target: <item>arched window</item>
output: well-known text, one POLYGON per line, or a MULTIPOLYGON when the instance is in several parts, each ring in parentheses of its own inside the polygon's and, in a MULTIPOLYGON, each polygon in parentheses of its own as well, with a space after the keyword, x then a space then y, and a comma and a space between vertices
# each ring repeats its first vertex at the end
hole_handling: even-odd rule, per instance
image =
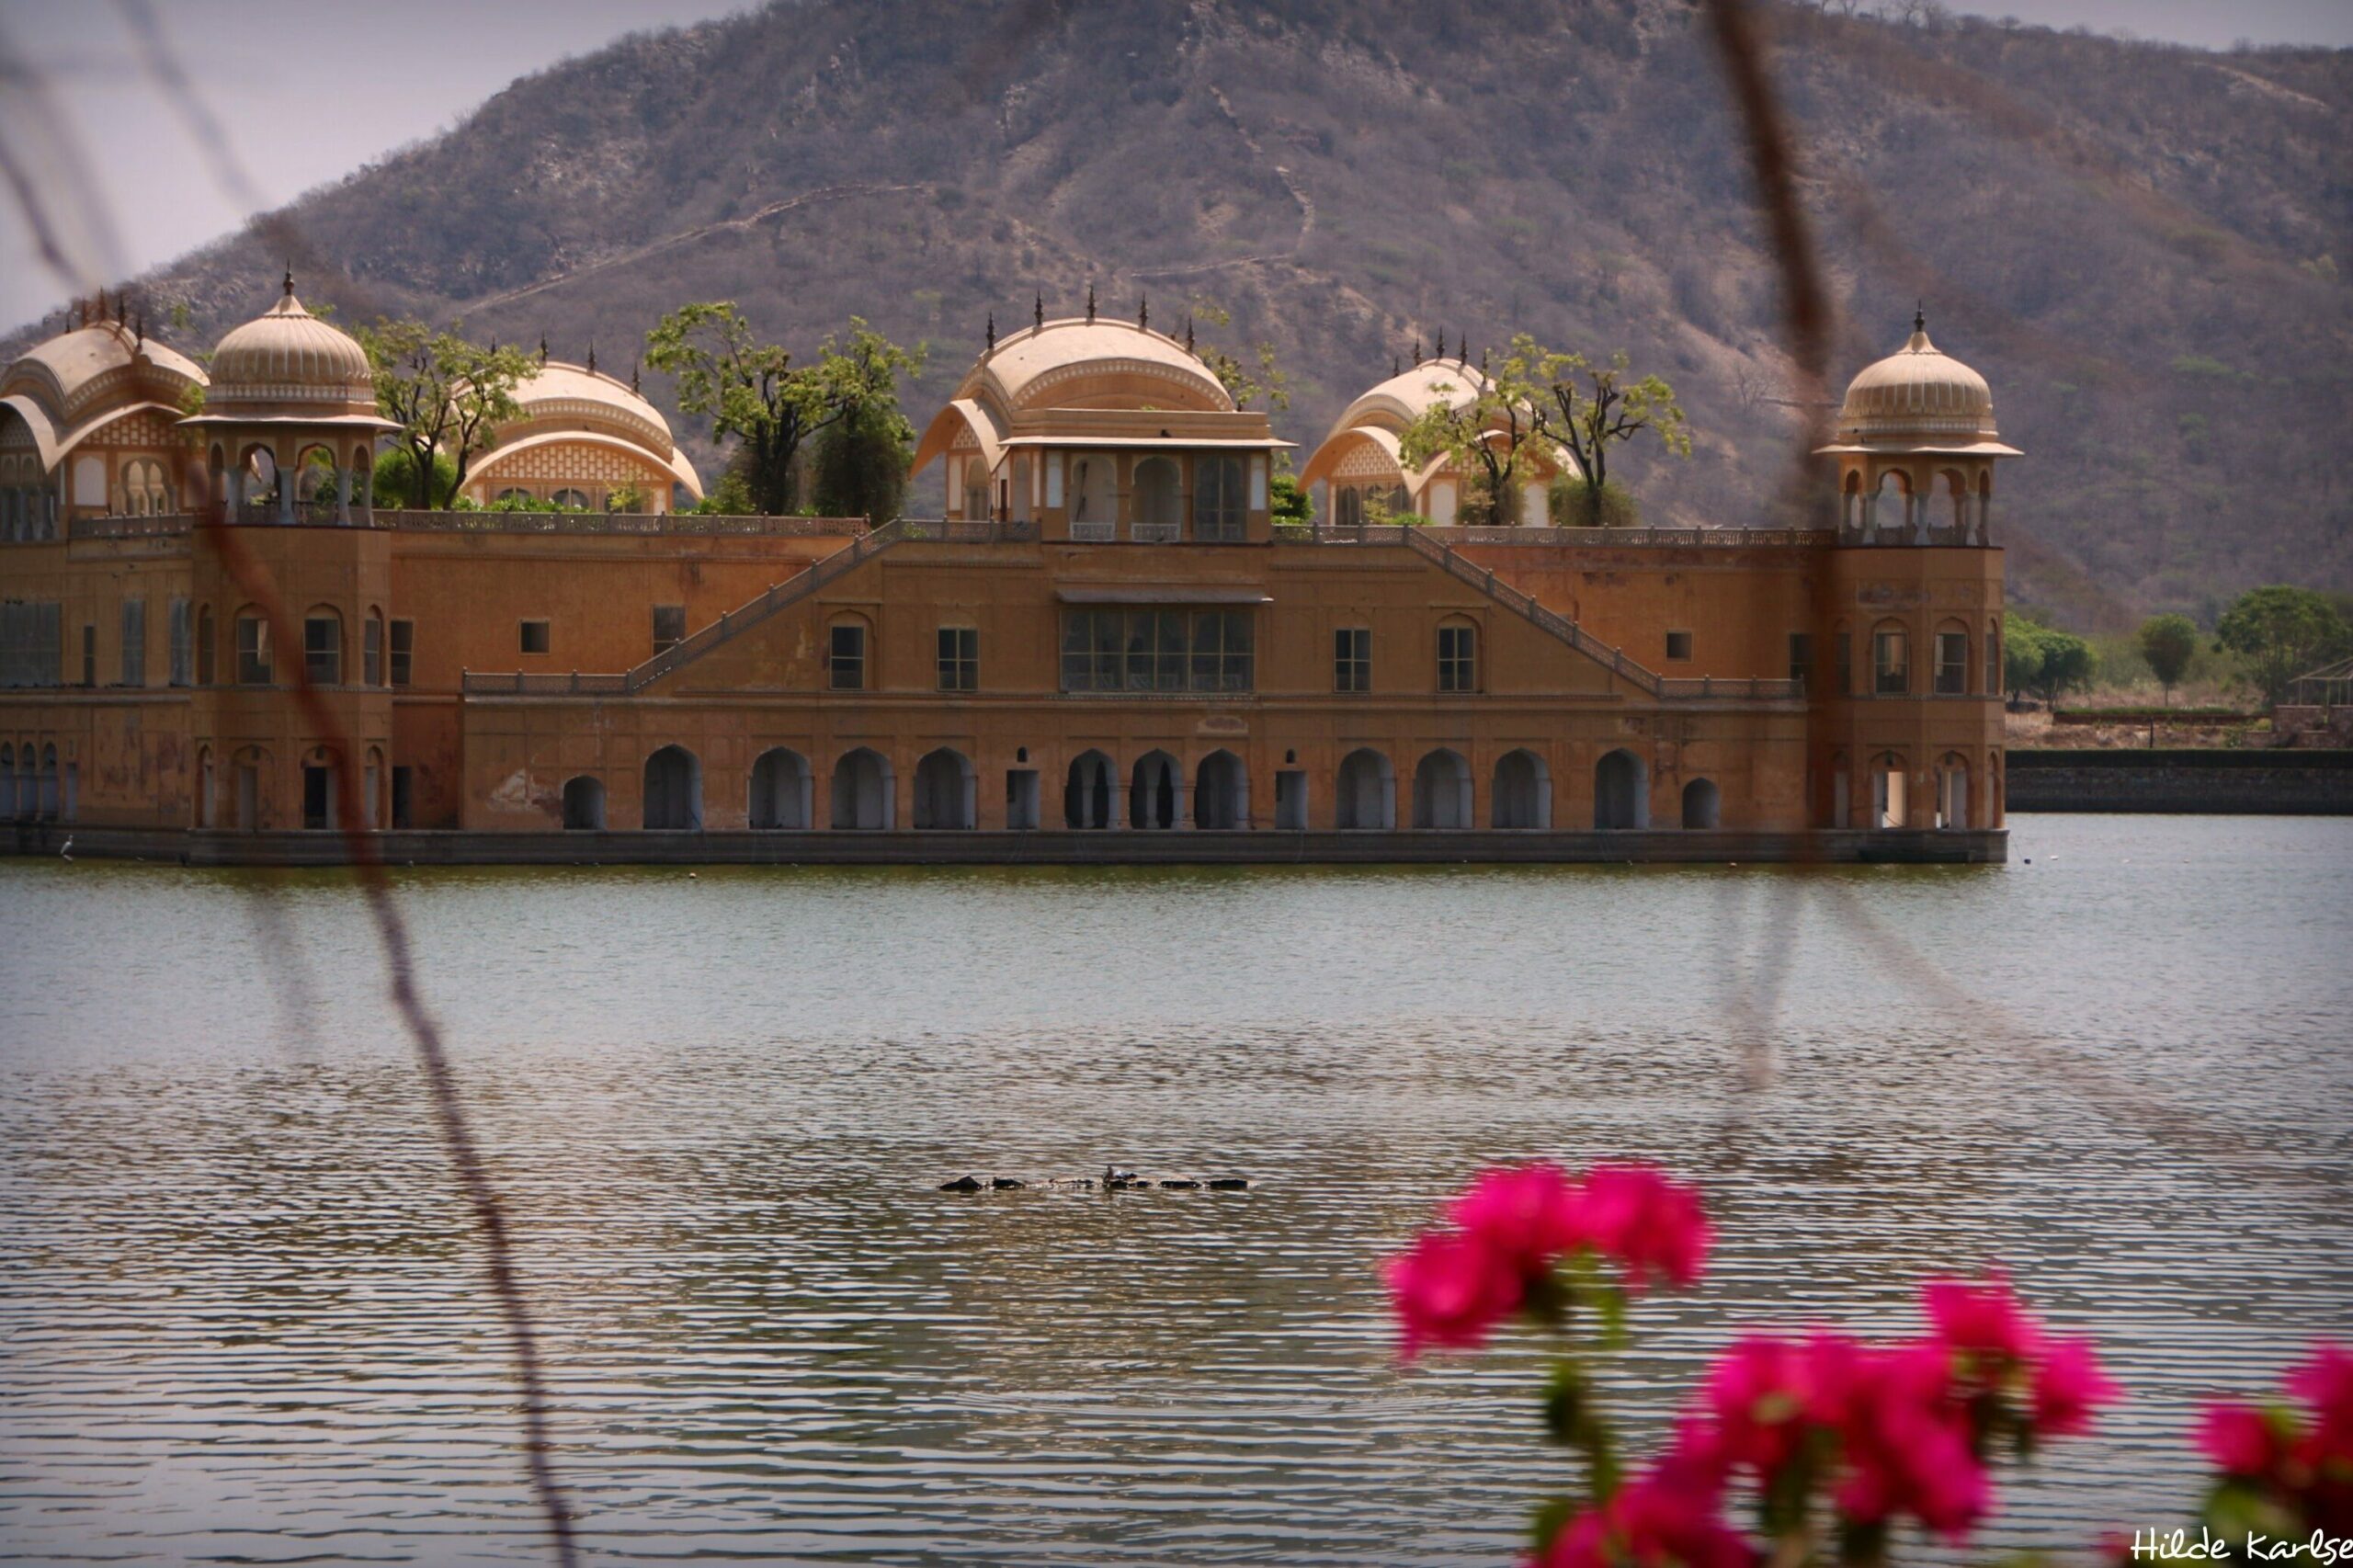
POLYGON ((892 828, 893 812, 893 778, 887 759, 871 748, 860 747, 845 754, 837 762, 832 779, 831 824, 836 830, 879 831, 892 828))
POLYGON ((1175 827, 1185 813, 1181 776, 1175 758, 1165 751, 1155 750, 1140 758, 1133 770, 1131 788, 1130 824, 1135 829, 1166 829, 1175 827))
POLYGON ((1341 763, 1336 781, 1336 826, 1342 830, 1386 830, 1395 826, 1395 782, 1392 764, 1385 755, 1367 747, 1349 753, 1341 763))
POLYGON ((1228 830, 1247 827, 1249 819, 1246 771, 1241 760, 1232 751, 1218 749, 1203 758, 1197 768, 1194 790, 1193 819, 1196 829, 1228 830))
POLYGON ((1425 755, 1415 775, 1412 822, 1416 829, 1459 830, 1474 824, 1472 778, 1468 762, 1451 748, 1440 748, 1425 755))
POLYGON ((673 744, 660 748, 649 756, 644 765, 642 820, 643 828, 650 831, 697 831, 702 827, 701 773, 699 758, 684 747, 673 744))
POLYGON ((1720 826, 1720 789, 1712 780, 1702 778, 1690 780, 1682 790, 1682 826, 1686 829, 1713 829, 1720 826))
POLYGON ((303 625, 305 678, 312 686, 334 686, 341 684, 343 665, 343 636, 342 617, 332 606, 315 606, 306 613, 303 625))
POLYGON ((1874 628, 1872 634, 1872 691, 1879 695, 1904 695, 1910 691, 1908 631, 1900 621, 1882 621, 1874 628))
POLYGON ((1439 693, 1469 694, 1478 691, 1477 628, 1468 620, 1451 620, 1439 625, 1437 635, 1437 683, 1439 693))
POLYGON ((1506 754, 1495 765, 1491 793, 1491 826, 1500 829, 1536 829, 1551 827, 1551 783, 1548 765, 1539 754, 1522 747, 1506 754))
POLYGON ((556 507, 584 511, 590 509, 592 500, 586 493, 576 488, 560 488, 553 493, 551 499, 556 507))
POLYGON ((49 743, 42 745, 37 779, 37 815, 45 820, 55 820, 58 815, 60 803, 58 754, 54 743, 49 743))
POLYGON ((1176 460, 1162 455, 1142 459, 1134 470, 1133 515, 1133 537, 1139 540, 1173 541, 1178 539, 1182 522, 1180 477, 1176 460))
POLYGON ((274 672, 268 620, 256 608, 240 611, 234 621, 235 651, 235 683, 242 686, 267 686, 273 683, 274 672))
POLYGON ((266 814, 264 787, 269 760, 267 753, 256 747, 248 746, 240 749, 233 758, 235 816, 233 824, 239 831, 257 831, 264 825, 266 814))
POLYGON ((498 502, 513 504, 527 504, 535 500, 532 493, 528 489, 517 486, 508 486, 498 491, 494 498, 498 502))
POLYGON ((920 758, 915 778, 914 827, 918 830, 969 830, 976 826, 977 774, 967 756, 952 748, 940 747, 920 758))
POLYGON ((1620 830, 1648 827, 1648 769, 1631 752, 1619 747, 1600 757, 1596 767, 1594 827, 1598 830, 1620 830))
POLYGON ((1957 752, 1945 754, 1938 765, 1936 827, 1945 830, 1959 830, 1970 826, 1970 768, 1966 757, 1957 752))
POLYGON ((1863 506, 1861 471, 1854 470, 1847 472, 1842 498, 1841 528, 1850 533, 1861 528, 1863 506))
POLYGON ((1064 815, 1066 827, 1074 830, 1106 829, 1112 825, 1115 773, 1109 758, 1100 751, 1089 750, 1072 760, 1065 787, 1064 815))
POLYGON ((782 746, 764 751, 756 760, 751 774, 747 821, 753 829, 801 831, 810 828, 813 780, 808 762, 799 752, 782 746))
POLYGON ((1872 814, 1870 825, 1875 828, 1902 828, 1908 825, 1908 772, 1904 757, 1893 752, 1884 752, 1873 757, 1870 768, 1872 794, 1872 814))
POLYGON ((583 774, 566 780, 563 788, 563 827, 574 831, 602 831, 606 824, 606 790, 601 778, 583 774))
POLYGON ((1939 625, 1936 637, 1933 688, 1936 694, 1945 696, 1965 695, 1967 691, 1970 667, 1968 630, 1961 622, 1955 620, 1939 625))
POLYGON ((1197 540, 1239 542, 1245 537, 1245 499, 1244 464, 1238 457, 1203 456, 1195 458, 1193 465, 1195 486, 1193 512, 1194 537, 1197 540))

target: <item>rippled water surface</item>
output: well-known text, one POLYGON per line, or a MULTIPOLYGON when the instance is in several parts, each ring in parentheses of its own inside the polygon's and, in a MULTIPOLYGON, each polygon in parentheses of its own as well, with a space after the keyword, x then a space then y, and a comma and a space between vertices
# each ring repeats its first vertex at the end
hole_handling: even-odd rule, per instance
MULTIPOLYGON (((1922 1272, 1999 1258, 2052 1321, 2097 1336, 2131 1395, 2102 1429, 2004 1486, 2006 1544, 2065 1547, 2187 1512, 2195 1476, 2183 1435, 2202 1395, 2262 1386, 2317 1333, 2353 1334, 2353 822, 2023 817, 2004 869, 412 871, 402 881, 426 983, 511 1205, 548 1344, 562 1452, 589 1559, 1041 1563, 1493 1563, 1509 1561, 1528 1503, 1558 1471, 1532 1439, 1537 1346, 1397 1371, 1373 1266, 1481 1163, 1522 1155, 1661 1160, 1706 1188, 1720 1247, 1700 1290, 1644 1301, 1608 1387, 1647 1437, 1708 1354, 1741 1326, 1825 1321, 1904 1333, 1922 1272), (1248 1174, 1248 1193, 938 1193, 950 1174, 1086 1175, 1114 1160, 1155 1171, 1248 1174)), ((545 1556, 518 1471, 501 1340, 356 897, 336 878, 0 864, 0 1556, 51 1562, 531 1562, 545 1556)))

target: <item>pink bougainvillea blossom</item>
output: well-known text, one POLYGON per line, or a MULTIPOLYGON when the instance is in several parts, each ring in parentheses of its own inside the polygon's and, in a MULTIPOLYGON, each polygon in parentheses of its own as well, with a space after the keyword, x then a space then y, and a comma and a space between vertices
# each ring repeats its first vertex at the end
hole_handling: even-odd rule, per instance
POLYGON ((1450 1216, 1466 1235, 1517 1266, 1523 1273, 1533 1274, 1547 1268, 1581 1241, 1577 1227, 1580 1200, 1579 1187, 1562 1168, 1547 1162, 1493 1170, 1483 1173, 1452 1206, 1450 1216))
POLYGON ((1990 1481, 1972 1449, 1967 1417, 1953 1393, 1949 1353, 1943 1346, 1931 1343, 1869 1352, 1859 1359, 1840 1429, 1843 1473, 1835 1496, 1843 1512, 1859 1521, 1874 1522, 1907 1516, 1957 1541, 1962 1540, 1991 1505, 1990 1481))
POLYGON ((1743 1536, 1723 1523, 1713 1492, 1696 1488, 1664 1467, 1622 1486, 1603 1505, 1582 1512, 1554 1536, 1548 1549, 1533 1562, 1537 1568, 1752 1568, 1757 1555, 1743 1536))
POLYGON ((1384 1269, 1402 1332, 1402 1358, 1409 1362, 1428 1346, 1464 1348, 1479 1346, 1495 1325, 1518 1309, 1523 1299, 1525 1279, 1510 1261, 1469 1234, 1442 1231, 1425 1233, 1409 1251, 1390 1260, 1384 1269))
POLYGON ((2104 1374, 2091 1342, 2080 1338, 2048 1343, 2034 1366, 2029 1425, 2038 1437, 2075 1435, 2090 1429, 2094 1411, 2114 1400, 2120 1391, 2104 1374))
POLYGON ((1627 1287, 1639 1290, 1654 1276, 1678 1285, 1688 1285, 1699 1277, 1711 1236, 1697 1193, 1648 1166, 1602 1165, 1589 1172, 1581 1188, 1576 1221, 1580 1241, 1620 1264, 1627 1287))
POLYGON ((1931 1279, 1924 1284, 1920 1294, 1936 1338, 1954 1351, 2000 1363, 2014 1363, 2029 1358, 2040 1341, 2039 1331, 2016 1301, 2006 1276, 1995 1271, 1976 1281, 1950 1278, 1931 1279))

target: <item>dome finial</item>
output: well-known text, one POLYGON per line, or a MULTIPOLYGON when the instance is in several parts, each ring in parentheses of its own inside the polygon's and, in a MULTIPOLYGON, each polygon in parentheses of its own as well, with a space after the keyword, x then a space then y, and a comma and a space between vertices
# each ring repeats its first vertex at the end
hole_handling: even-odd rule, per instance
POLYGON ((1915 301, 1915 333, 1925 333, 1925 300, 1915 301))
POLYGON ((1086 323, 1091 325, 1095 323, 1097 315, 1097 308, 1096 290, 1093 283, 1090 279, 1086 302, 1086 323))
POLYGON ((282 283, 284 298, 290 299, 294 296, 294 283, 290 256, 285 263, 282 283))
POLYGON ((1033 330, 1041 332, 1044 323, 1042 291, 1036 294, 1033 305, 1033 330))
POLYGON ((993 353, 996 345, 996 330, 994 320, 993 308, 988 313, 986 326, 986 352, 993 353))
POLYGON ((586 358, 585 368, 588 373, 593 376, 597 373, 597 361, 593 337, 589 343, 586 358))
POLYGON ((1138 323, 1140 329, 1149 331, 1148 295, 1140 293, 1139 301, 1139 318, 1138 323))

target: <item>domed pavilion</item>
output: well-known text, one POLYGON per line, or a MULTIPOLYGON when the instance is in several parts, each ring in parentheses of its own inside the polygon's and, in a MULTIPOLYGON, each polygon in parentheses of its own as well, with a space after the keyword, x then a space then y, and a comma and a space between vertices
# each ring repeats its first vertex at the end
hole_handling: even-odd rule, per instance
POLYGON ((1995 460, 2022 454, 1998 438, 1990 387, 1981 373, 1937 348, 1926 333, 1924 313, 1915 313, 1913 332, 1902 349, 1864 368, 1850 382, 1836 423, 1834 441, 1816 453, 1838 459, 1841 542, 1987 543, 1995 460))

